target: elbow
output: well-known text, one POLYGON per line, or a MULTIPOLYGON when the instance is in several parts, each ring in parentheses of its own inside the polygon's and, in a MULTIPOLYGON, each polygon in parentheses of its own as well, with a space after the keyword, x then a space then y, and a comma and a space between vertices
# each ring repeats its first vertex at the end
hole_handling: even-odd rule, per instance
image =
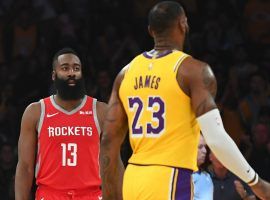
POLYGON ((19 161, 16 168, 16 175, 26 175, 27 177, 31 177, 31 179, 34 175, 34 166, 24 163, 19 161))

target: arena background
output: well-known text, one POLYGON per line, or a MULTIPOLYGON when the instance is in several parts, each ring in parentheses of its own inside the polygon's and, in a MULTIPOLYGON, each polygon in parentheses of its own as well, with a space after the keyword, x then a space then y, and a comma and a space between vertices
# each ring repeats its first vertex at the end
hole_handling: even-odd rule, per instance
MULTIPOLYGON (((78 52, 83 62, 83 69, 87 87, 87 93, 107 103, 109 97, 113 81, 117 73, 136 55, 142 52, 153 48, 153 42, 147 31, 147 12, 157 1, 153 0, 20 0, 0 0, 0 195, 2 200, 9 200, 14 199, 14 177, 17 160, 17 144, 22 113, 28 104, 49 95, 52 91, 51 71, 52 55, 62 47, 72 47, 78 52)), ((262 177, 270 182, 270 102, 269 93, 270 57, 270 0, 183 0, 182 2, 186 10, 190 26, 190 40, 191 48, 186 50, 193 56, 209 63, 215 73, 218 83, 217 102, 221 111, 225 127, 240 148, 247 159, 262 177)), ((127 142, 123 146, 123 160, 126 162, 131 152, 127 142)))

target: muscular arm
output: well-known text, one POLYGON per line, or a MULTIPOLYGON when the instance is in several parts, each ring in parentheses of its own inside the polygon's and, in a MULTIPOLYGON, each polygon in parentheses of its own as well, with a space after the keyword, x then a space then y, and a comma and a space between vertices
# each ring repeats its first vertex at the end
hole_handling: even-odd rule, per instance
POLYGON ((215 77, 211 69, 207 64, 192 58, 188 57, 183 61, 182 66, 178 69, 177 79, 180 86, 184 91, 187 95, 191 97, 191 102, 193 110, 195 111, 196 117, 198 117, 211 110, 217 107, 214 99, 216 95, 217 89, 217 85, 215 77))
POLYGON ((21 123, 21 128, 19 140, 18 145, 18 162, 16 170, 15 181, 15 200, 28 200, 30 193, 32 185, 34 174, 34 168, 36 149, 37 136, 36 129, 38 119, 40 115, 40 107, 39 103, 33 103, 27 107, 23 115, 21 123))
POLYGON ((123 179, 124 167, 120 155, 120 148, 123 141, 128 130, 127 117, 126 115, 118 94, 120 85, 123 78, 124 70, 122 70, 115 80, 111 96, 109 101, 108 110, 106 117, 104 126, 104 130, 101 142, 100 162, 101 168, 103 198, 103 200, 122 200, 122 183, 123 179))
POLYGON ((228 169, 239 177, 245 182, 250 184, 254 193, 263 199, 270 199, 270 184, 259 178, 259 181, 257 175, 247 162, 233 141, 226 132, 223 126, 222 120, 214 100, 216 92, 216 80, 211 69, 207 64, 192 58, 188 58, 183 61, 182 65, 179 69, 177 76, 178 83, 185 93, 191 97, 191 105, 195 113, 203 135, 207 144, 211 150, 223 165, 228 169))

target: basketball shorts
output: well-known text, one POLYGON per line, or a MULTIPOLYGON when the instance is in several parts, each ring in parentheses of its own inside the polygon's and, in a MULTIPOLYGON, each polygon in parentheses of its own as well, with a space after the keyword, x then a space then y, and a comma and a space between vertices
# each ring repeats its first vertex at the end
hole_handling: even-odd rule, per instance
POLYGON ((180 168, 174 168, 170 167, 153 165, 149 166, 145 166, 139 165, 129 164, 125 171, 123 183, 123 199, 126 200, 192 200, 193 198, 192 170, 180 168))
POLYGON ((80 200, 102 200, 102 193, 99 187, 94 189, 90 188, 92 189, 73 190, 58 190, 50 188, 46 186, 38 186, 36 193, 36 197, 35 200, 80 200))

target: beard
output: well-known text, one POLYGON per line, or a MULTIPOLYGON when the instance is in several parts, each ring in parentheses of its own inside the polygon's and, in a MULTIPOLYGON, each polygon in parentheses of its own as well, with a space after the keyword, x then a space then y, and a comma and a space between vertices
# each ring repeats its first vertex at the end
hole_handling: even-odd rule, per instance
POLYGON ((86 93, 84 81, 84 78, 76 79, 73 77, 66 80, 59 78, 57 75, 55 76, 54 85, 57 92, 57 96, 58 94, 60 98, 64 100, 76 100, 80 99, 84 97, 86 93), (75 84, 74 86, 71 86, 67 83, 71 80, 72 80, 76 83, 75 84))

